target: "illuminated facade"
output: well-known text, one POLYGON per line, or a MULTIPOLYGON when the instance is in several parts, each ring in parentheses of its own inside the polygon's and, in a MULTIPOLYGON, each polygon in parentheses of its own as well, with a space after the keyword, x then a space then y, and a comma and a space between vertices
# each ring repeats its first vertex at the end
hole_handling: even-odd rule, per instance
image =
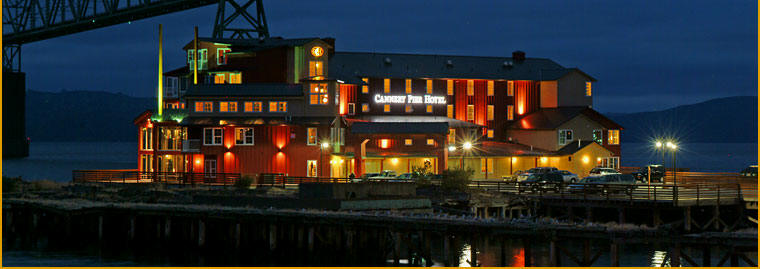
POLYGON ((332 38, 240 40, 202 38, 185 46, 187 65, 164 73, 163 114, 159 116, 148 110, 134 121, 139 128, 140 171, 191 172, 212 176, 216 173, 262 174, 271 173, 310 177, 339 177, 391 170, 401 173, 409 172, 415 167, 425 167, 437 174, 448 168, 473 168, 477 177, 497 178, 536 166, 555 166, 583 174, 596 165, 619 166, 619 138, 621 127, 592 110, 592 84, 595 79, 575 68, 565 68, 548 59, 526 58, 523 52, 514 52, 512 57, 490 57, 336 52, 332 38), (568 112, 551 114, 555 110, 568 112))

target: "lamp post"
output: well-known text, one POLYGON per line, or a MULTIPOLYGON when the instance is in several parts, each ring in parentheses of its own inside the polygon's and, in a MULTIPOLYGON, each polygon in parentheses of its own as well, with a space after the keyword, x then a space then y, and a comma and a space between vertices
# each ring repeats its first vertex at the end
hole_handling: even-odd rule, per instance
POLYGON ((665 157, 664 146, 662 142, 660 141, 656 141, 655 146, 655 148, 659 151, 661 151, 662 157, 662 162, 663 168, 665 165, 665 157))
MULTIPOLYGON (((463 152, 462 157, 463 155, 462 162, 463 164, 463 161, 465 154, 469 152, 469 151, 472 147, 472 143, 470 142, 464 142, 462 148, 463 148, 463 152)), ((462 170, 464 170, 463 165, 462 166, 462 170)))
MULTIPOLYGON (((320 148, 320 157, 319 166, 323 165, 322 164, 323 158, 323 150, 328 148, 329 147, 329 143, 325 142, 322 142, 320 148)), ((320 167, 318 171, 318 174, 321 178, 321 175, 323 175, 321 167, 320 167)))
POLYGON ((667 142, 668 146, 672 151, 672 157, 673 173, 673 177, 674 185, 678 186, 677 185, 677 177, 676 154, 678 146, 674 143, 670 142, 667 142))

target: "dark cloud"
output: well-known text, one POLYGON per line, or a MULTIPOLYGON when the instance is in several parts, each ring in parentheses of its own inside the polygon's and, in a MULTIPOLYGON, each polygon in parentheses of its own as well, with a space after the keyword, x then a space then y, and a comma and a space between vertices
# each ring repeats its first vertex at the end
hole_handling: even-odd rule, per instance
MULTIPOLYGON (((603 112, 636 111, 674 106, 724 96, 756 94, 757 76, 757 3, 753 1, 525 1, 265 1, 271 35, 287 37, 335 36, 338 50, 507 56, 514 50, 525 50, 529 57, 550 58, 565 66, 578 67, 600 80, 594 87, 596 108, 603 112)), ((56 91, 62 89, 103 90, 123 92, 138 96, 152 96, 155 90, 157 45, 157 23, 165 24, 165 70, 182 65, 185 58, 180 48, 192 38, 193 26, 198 25, 202 36, 210 35, 217 6, 206 7, 35 43, 23 47, 23 68, 28 74, 30 89, 56 91)))

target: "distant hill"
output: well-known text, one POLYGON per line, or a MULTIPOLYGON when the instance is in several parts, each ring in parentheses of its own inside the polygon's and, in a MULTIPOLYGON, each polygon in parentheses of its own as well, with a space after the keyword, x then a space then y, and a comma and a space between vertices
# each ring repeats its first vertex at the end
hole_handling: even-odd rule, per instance
POLYGON ((758 104, 756 96, 735 96, 737 97, 718 98, 695 104, 678 106, 673 108, 659 111, 632 113, 610 113, 605 115, 620 124, 625 128, 621 136, 622 142, 649 142, 653 138, 662 135, 674 137, 683 142, 721 142, 742 143, 757 142, 758 117, 757 119, 758 104))
POLYGON ((39 141, 136 141, 137 130, 132 122, 139 114, 148 109, 155 107, 155 102, 153 98, 138 98, 116 93, 84 91, 43 92, 29 90, 26 94, 26 133, 32 142, 39 141))

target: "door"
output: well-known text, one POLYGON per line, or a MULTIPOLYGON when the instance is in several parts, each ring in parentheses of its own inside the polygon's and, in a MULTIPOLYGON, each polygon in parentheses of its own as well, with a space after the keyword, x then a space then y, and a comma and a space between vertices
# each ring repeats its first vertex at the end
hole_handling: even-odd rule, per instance
POLYGON ((204 171, 205 177, 210 178, 214 178, 216 177, 217 167, 217 161, 214 159, 206 159, 205 162, 204 171))

